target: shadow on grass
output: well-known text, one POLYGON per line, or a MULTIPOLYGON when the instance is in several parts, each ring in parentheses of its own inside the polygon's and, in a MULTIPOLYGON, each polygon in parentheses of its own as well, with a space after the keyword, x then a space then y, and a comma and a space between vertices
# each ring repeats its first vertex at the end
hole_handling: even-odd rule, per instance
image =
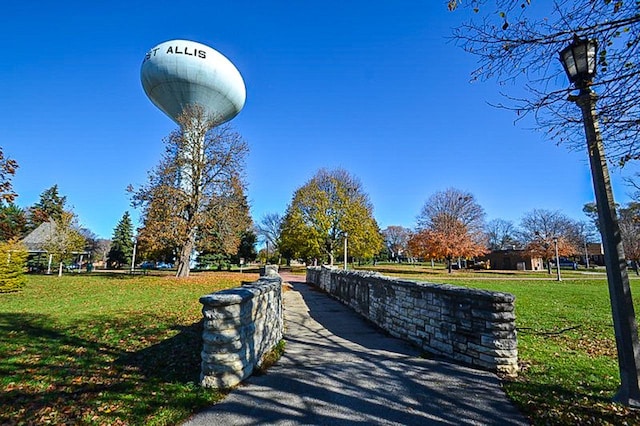
POLYGON ((586 424, 640 424, 640 412, 613 403, 611 390, 592 385, 587 391, 576 391, 575 386, 563 386, 558 384, 529 382, 522 380, 504 382, 505 390, 523 412, 533 420, 535 424, 552 424, 563 425, 586 424))
POLYGON ((151 315, 118 318, 102 316, 89 318, 69 325, 57 325, 46 315, 0 313, 0 424, 85 423, 115 423, 144 424, 161 415, 167 423, 174 423, 186 417, 194 410, 211 404, 218 396, 201 390, 196 384, 199 378, 202 324, 198 322, 187 326, 158 323, 158 319, 151 315))
POLYGON ((147 378, 172 382, 195 383, 199 382, 202 344, 202 320, 188 326, 176 325, 171 328, 177 330, 179 334, 137 351, 124 353, 116 360, 116 364, 120 365, 126 368, 134 368, 147 378))

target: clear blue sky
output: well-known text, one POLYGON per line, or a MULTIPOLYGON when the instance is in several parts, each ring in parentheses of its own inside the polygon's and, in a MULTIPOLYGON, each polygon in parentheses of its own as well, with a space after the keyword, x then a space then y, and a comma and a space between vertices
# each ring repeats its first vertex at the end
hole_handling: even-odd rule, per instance
MULTIPOLYGON (((413 226, 424 201, 433 193, 452 186, 473 193, 487 212, 487 219, 501 218, 518 222, 522 215, 534 208, 557 209, 576 219, 583 219, 582 206, 593 199, 586 149, 571 153, 528 129, 531 123, 514 123, 515 114, 488 106, 500 100, 499 90, 515 93, 518 88, 468 82, 476 60, 448 40, 452 28, 465 18, 464 12, 447 12, 446 1, 406 1, 384 2, 358 1, 289 2, 281 1, 185 2, 165 1, 143 2, 113 0, 107 3, 70 1, 7 2, 0 17, 0 38, 3 42, 0 71, 0 147, 21 165, 13 182, 23 208, 33 204, 44 190, 57 183, 83 225, 102 237, 110 238, 116 224, 127 209, 137 218, 125 189, 128 184, 141 185, 163 151, 162 140, 176 125, 146 98, 138 76, 145 51, 165 40, 184 38, 207 44, 227 56, 243 74, 247 88, 247 103, 232 125, 248 140, 251 151, 247 164, 248 193, 254 221, 271 212, 283 213, 294 191, 321 168, 343 167, 359 178, 374 204, 375 216, 381 228, 391 225, 413 226)), ((622 171, 612 171, 616 201, 626 203, 628 190, 620 178, 635 171, 629 167, 622 171)))

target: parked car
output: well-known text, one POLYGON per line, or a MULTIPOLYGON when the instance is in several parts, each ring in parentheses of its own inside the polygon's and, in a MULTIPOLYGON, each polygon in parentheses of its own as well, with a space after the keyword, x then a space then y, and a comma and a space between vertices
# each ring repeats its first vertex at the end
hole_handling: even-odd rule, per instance
MULTIPOLYGON (((560 268, 570 269, 577 270, 577 262, 567 259, 561 259, 563 258, 559 259, 559 264, 560 268)), ((556 262, 552 261, 552 264, 555 268, 555 263, 556 262)))

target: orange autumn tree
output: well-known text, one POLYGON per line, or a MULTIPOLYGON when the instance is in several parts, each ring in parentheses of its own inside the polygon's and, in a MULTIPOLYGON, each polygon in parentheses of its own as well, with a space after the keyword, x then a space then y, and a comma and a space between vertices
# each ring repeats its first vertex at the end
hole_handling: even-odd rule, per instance
POLYGON ((238 247, 241 233, 251 228, 252 224, 248 213, 249 207, 245 196, 244 169, 248 146, 244 139, 228 125, 217 126, 217 117, 208 116, 204 108, 198 105, 186 108, 178 120, 180 128, 171 133, 165 140, 165 151, 158 165, 148 173, 148 183, 136 189, 130 186, 133 206, 141 208, 143 225, 140 241, 149 250, 174 249, 176 254, 177 277, 189 277, 191 257, 196 251, 207 251, 220 244, 226 253, 231 250, 230 246, 238 247))
POLYGON ((408 244, 412 255, 417 257, 446 259, 448 264, 448 272, 452 271, 452 259, 458 257, 474 257, 487 253, 484 229, 484 210, 475 200, 472 194, 452 188, 432 195, 425 204, 418 218, 418 225, 417 230, 411 237, 408 244))

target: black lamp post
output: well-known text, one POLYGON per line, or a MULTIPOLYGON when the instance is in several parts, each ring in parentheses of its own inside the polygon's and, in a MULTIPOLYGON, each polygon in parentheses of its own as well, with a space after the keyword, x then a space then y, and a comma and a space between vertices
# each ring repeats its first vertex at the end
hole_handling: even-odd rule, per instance
POLYGON ((580 39, 576 34, 572 43, 560 52, 560 59, 571 83, 579 90, 579 94, 569 96, 569 100, 576 102, 582 111, 597 208, 600 232, 602 237, 618 357, 621 385, 613 400, 627 405, 640 408, 640 347, 633 303, 631 295, 626 263, 607 165, 595 107, 597 96, 590 87, 596 72, 597 52, 597 40, 580 39))

